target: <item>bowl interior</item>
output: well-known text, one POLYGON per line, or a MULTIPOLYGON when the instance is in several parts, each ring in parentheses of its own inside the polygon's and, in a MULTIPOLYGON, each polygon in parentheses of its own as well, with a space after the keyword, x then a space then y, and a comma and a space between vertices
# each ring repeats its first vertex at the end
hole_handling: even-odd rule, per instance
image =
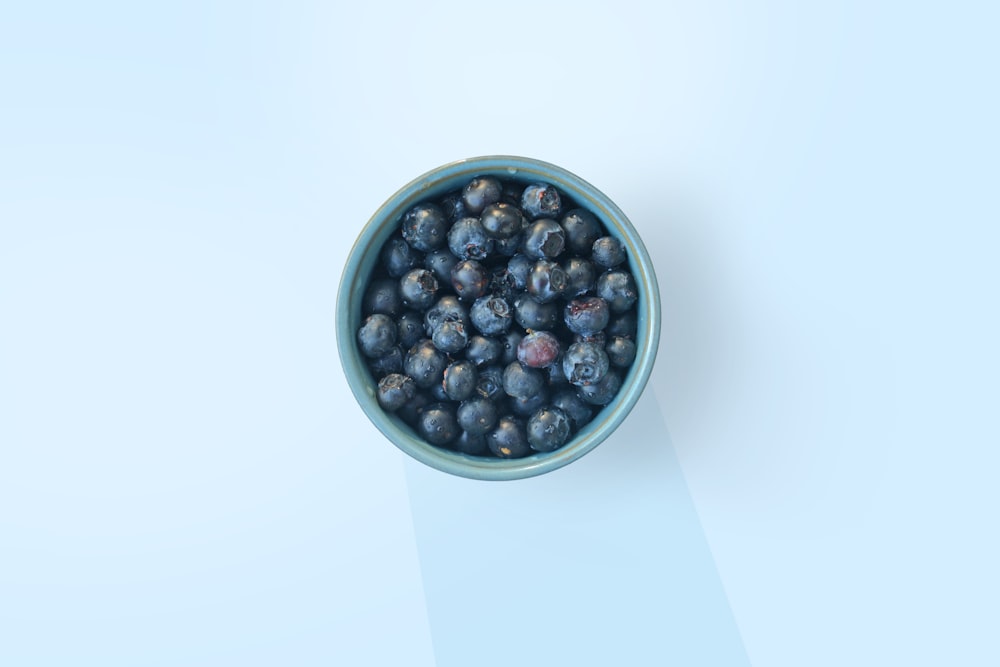
POLYGON ((378 209, 363 229, 349 255, 338 294, 337 313, 337 332, 339 353, 348 382, 363 410, 381 432, 398 447, 420 461, 445 472, 475 479, 502 480, 529 477, 556 469, 578 458, 598 445, 618 426, 634 405, 646 384, 656 355, 660 323, 658 288, 648 253, 626 216, 602 193, 578 177, 557 166, 531 159, 511 156, 493 156, 459 161, 430 171, 402 188, 378 209), (639 287, 637 346, 636 358, 623 379, 622 387, 610 404, 600 409, 592 420, 565 445, 556 451, 515 459, 477 457, 439 448, 424 441, 400 418, 381 409, 376 398, 376 383, 355 343, 355 334, 361 323, 361 304, 365 288, 384 244, 398 228, 400 218, 413 205, 463 187, 472 177, 490 175, 523 183, 550 182, 580 207, 588 209, 598 217, 610 234, 622 240, 626 245, 629 267, 639 287))

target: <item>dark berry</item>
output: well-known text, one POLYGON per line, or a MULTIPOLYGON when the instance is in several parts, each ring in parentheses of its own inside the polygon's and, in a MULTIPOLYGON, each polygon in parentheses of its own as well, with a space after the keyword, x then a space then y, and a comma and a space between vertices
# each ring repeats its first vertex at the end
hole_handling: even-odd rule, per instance
POLYGON ((465 400, 475 393, 478 380, 478 373, 474 364, 467 360, 461 360, 452 363, 446 367, 443 373, 443 389, 449 399, 457 401, 465 400))
POLYGON ((575 343, 567 349, 562 361, 563 371, 568 381, 572 384, 578 386, 585 386, 597 383, 607 374, 609 366, 609 359, 602 347, 593 343, 575 343))
POLYGON ((593 343, 603 348, 606 344, 607 338, 605 331, 599 331, 589 335, 573 334, 573 343, 593 343))
POLYGON ((423 317, 420 313, 411 310, 403 313, 397 321, 398 331, 398 342, 404 349, 408 349, 420 340, 425 334, 423 326, 423 317))
POLYGON ((612 400, 619 390, 621 386, 621 377, 614 371, 608 371, 600 381, 594 384, 579 386, 577 390, 579 397, 584 401, 593 405, 606 405, 612 400))
POLYGON ((526 228, 522 246, 525 254, 534 259, 554 258, 561 254, 565 245, 565 233, 561 226, 554 220, 547 218, 543 218, 535 221, 526 228))
POLYGON ((570 435, 571 427, 570 419, 567 414, 557 407, 541 407, 528 420, 526 427, 526 434, 530 447, 536 451, 547 452, 557 449, 566 443, 570 435))
POLYGON ((500 256, 504 256, 509 257, 514 255, 520 250, 523 240, 523 234, 518 234, 508 239, 499 239, 494 241, 494 253, 500 256))
POLYGON ((531 368, 541 368, 552 365, 561 352, 560 342, 551 333, 544 331, 537 331, 528 334, 521 340, 517 350, 517 360, 531 368))
POLYGON ((429 442, 434 445, 443 446, 448 444, 457 438, 460 432, 454 409, 451 405, 441 402, 426 406, 419 414, 418 429, 421 435, 429 442))
POLYGON ((562 207, 560 195, 554 186, 543 183, 536 183, 527 186, 524 190, 521 198, 522 211, 526 217, 532 220, 545 217, 550 218, 555 218, 559 216, 562 207))
POLYGON ((606 329, 607 336, 617 336, 635 338, 637 331, 637 314, 635 310, 631 310, 611 319, 606 329))
POLYGON ((396 343, 398 332, 395 322, 388 315, 377 313, 367 317, 358 332, 357 336, 360 349, 365 356, 375 359, 387 354, 396 343))
POLYGON ((490 277, 484 266, 476 260, 463 260, 454 265, 451 271, 451 283, 456 293, 461 300, 471 302, 484 295, 489 284, 490 277))
POLYGON ((416 429, 421 411, 425 407, 434 401, 428 393, 417 391, 410 400, 399 409, 396 414, 407 424, 416 429))
POLYGON ((503 396, 503 369, 498 366, 490 366, 480 370, 476 388, 477 395, 492 400, 496 400, 503 396))
POLYGON ((471 337, 465 351, 466 360, 467 359, 477 366, 489 365, 497 363, 501 358, 504 347, 501 341, 495 338, 479 335, 478 334, 471 337))
POLYGON ((411 269, 417 267, 422 260, 422 254, 415 250, 401 238, 392 238, 384 246, 380 256, 383 265, 390 276, 398 278, 411 269))
POLYGON ((507 269, 513 279, 514 288, 519 291, 523 291, 527 289, 527 283, 529 274, 535 262, 530 258, 523 254, 514 254, 507 263, 507 269))
POLYGON ((510 396, 517 398, 526 398, 541 391, 545 384, 545 377, 539 370, 526 366, 520 362, 516 361, 509 364, 503 371, 503 391, 510 396))
POLYGON ((635 342, 629 338, 615 336, 611 338, 606 344, 605 349, 611 365, 623 368, 629 367, 634 362, 637 352, 637 347, 635 342))
POLYGON ((501 201, 516 207, 520 207, 522 198, 523 188, 513 181, 505 181, 502 185, 501 201))
POLYGON ((510 328, 512 320, 511 308, 506 300, 497 296, 483 296, 475 301, 472 306, 470 315, 472 323, 483 335, 501 335, 510 328))
POLYGON ((432 334, 432 342, 437 349, 448 354, 455 354, 463 350, 468 343, 469 335, 462 321, 448 319, 437 325, 432 334))
POLYGON ((562 295, 568 284, 567 275, 560 265, 553 261, 545 260, 539 260, 532 267, 528 275, 527 288, 528 293, 539 303, 550 303, 562 295))
POLYGON ((410 348, 404 360, 404 370, 406 374, 413 378, 417 386, 425 389, 442 382, 444 369, 448 362, 446 355, 435 347, 431 340, 425 339, 410 348))
POLYGON ((457 439, 450 445, 453 449, 461 453, 472 456, 486 456, 489 452, 485 435, 472 435, 462 430, 457 439))
POLYGON ((583 336, 591 336, 603 330, 609 322, 611 313, 608 303, 603 298, 590 296, 574 299, 567 304, 564 310, 564 321, 568 329, 576 334, 583 336))
POLYGON ((638 290, 632 274, 624 271, 610 271, 599 275, 596 286, 596 294, 607 302, 612 312, 616 314, 624 313, 635 304, 638 298, 638 290))
POLYGON ((493 295, 501 297, 508 301, 514 297, 517 293, 514 276, 510 272, 506 266, 502 265, 496 267, 491 271, 488 289, 493 295))
POLYGON ((439 207, 433 204, 423 203, 415 206, 404 214, 401 225, 403 239, 413 247, 424 252, 429 252, 442 247, 446 242, 447 221, 443 212, 439 207))
POLYGON ((404 354, 402 348, 398 345, 394 345, 387 353, 375 359, 368 364, 374 376, 379 377, 392 373, 401 373, 403 369, 403 362, 404 354))
POLYGON ((449 284, 450 282, 452 268, 456 265, 459 260, 446 247, 427 254, 424 260, 424 267, 433 272, 440 284, 449 284))
POLYGON ((372 282, 366 291, 363 301, 363 310, 364 314, 380 313, 395 317, 401 313, 403 308, 402 300, 399 290, 398 280, 392 279, 380 279, 372 282))
POLYGON ((495 240, 504 240, 512 238, 519 234, 524 226, 524 219, 519 209, 512 205, 501 202, 486 207, 479 218, 483 228, 490 237, 495 240))
POLYGON ((604 236, 593 242, 591 259, 598 266, 604 268, 613 268, 623 263, 626 259, 626 252, 625 247, 622 241, 614 237, 608 236, 604 236))
POLYGON ((592 250, 594 241, 601 237, 603 230, 597 218, 587 210, 577 208, 568 211, 562 219, 561 225, 565 231, 567 244, 571 251, 580 255, 589 254, 592 250))
POLYGON ((493 250, 493 241, 488 236, 477 218, 468 217, 461 219, 454 224, 448 234, 448 246, 452 254, 461 259, 485 259, 493 250))
POLYGON ((540 303, 530 296, 524 295, 516 299, 514 305, 514 315, 517 322, 525 329, 542 330, 554 330, 558 324, 560 317, 560 307, 555 303, 540 303))
POLYGON ((380 405, 387 411, 394 412, 402 407, 414 397, 417 387, 411 377, 397 373, 391 373, 382 378, 378 383, 377 398, 380 405))
POLYGON ((490 450, 496 456, 502 458, 518 458, 526 456, 532 452, 528 443, 524 423, 513 415, 508 415, 500 418, 496 428, 487 435, 487 442, 490 450))
POLYGON ((460 302, 457 297, 450 295, 442 296, 425 314, 424 319, 424 326, 425 334, 429 336, 433 334, 434 330, 444 321, 458 321, 467 326, 469 323, 469 316, 465 308, 460 302))
POLYGON ((508 402, 511 412, 517 416, 527 418, 540 408, 548 404, 550 397, 548 389, 544 388, 537 393, 525 398, 518 398, 514 397, 510 398, 508 402))
POLYGON ((433 304, 438 290, 438 282, 431 271, 424 269, 412 269, 400 278, 400 293, 404 306, 421 310, 425 310, 433 304))
POLYGON ((486 398, 476 397, 462 402, 459 406, 457 412, 457 420, 460 427, 467 432, 474 435, 484 435, 490 431, 496 426, 499 416, 494 402, 486 398))
POLYGON ((593 414, 593 410, 587 403, 582 400, 574 389, 568 388, 563 388, 555 392, 552 397, 551 402, 553 407, 563 410, 569 417, 575 430, 578 430, 592 419, 593 414))
POLYGON ((597 275, 597 271, 593 263, 584 258, 574 257, 564 261, 562 265, 567 277, 567 286, 565 292, 566 297, 570 297, 582 295, 594 289, 597 275))
POLYGON ((473 214, 480 214, 486 206, 499 202, 502 191, 502 187, 498 179, 488 176, 483 176, 472 179, 463 191, 462 196, 466 209, 473 214))
POLYGON ((445 196, 441 201, 441 207, 448 221, 453 223, 459 219, 470 216, 470 212, 466 208, 461 192, 453 192, 445 196))

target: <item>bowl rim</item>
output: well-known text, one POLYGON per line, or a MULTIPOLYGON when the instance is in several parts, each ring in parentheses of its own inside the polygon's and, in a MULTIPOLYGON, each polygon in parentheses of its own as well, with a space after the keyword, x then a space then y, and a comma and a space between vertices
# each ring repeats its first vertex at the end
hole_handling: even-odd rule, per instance
POLYGON ((337 292, 336 315, 336 337, 341 366, 353 395, 368 418, 389 441, 415 459, 440 471, 471 479, 497 481, 528 478, 558 469, 585 455, 605 440, 630 413, 647 384, 657 355, 660 333, 661 306, 658 285, 650 256, 634 227, 618 206, 596 187, 564 168, 533 158, 505 155, 487 155, 456 160, 427 171, 400 188, 377 209, 362 228, 348 254, 337 292), (361 268, 373 239, 388 224, 395 224, 406 209, 424 199, 439 195, 430 193, 436 188, 446 192, 456 187, 441 188, 444 182, 468 180, 478 174, 550 183, 599 217, 604 226, 626 244, 630 268, 640 288, 637 340, 642 341, 633 364, 623 378, 622 387, 609 406, 594 406, 600 411, 568 444, 554 451, 516 459, 476 457, 437 447, 420 439, 396 416, 381 410, 374 393, 374 383, 355 343, 355 333, 352 326, 353 306, 359 293, 358 284, 367 282, 367 275, 361 276, 361 268))

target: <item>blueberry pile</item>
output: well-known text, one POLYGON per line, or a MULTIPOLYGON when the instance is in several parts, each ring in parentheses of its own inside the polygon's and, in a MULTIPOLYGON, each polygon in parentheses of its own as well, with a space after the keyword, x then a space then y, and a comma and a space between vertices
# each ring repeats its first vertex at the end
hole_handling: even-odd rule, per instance
POLYGON ((429 443, 471 455, 515 458, 558 449, 613 399, 636 355, 638 285, 627 267, 624 243, 609 235, 594 214, 575 205, 549 183, 524 184, 483 175, 438 200, 419 203, 403 214, 398 231, 381 248, 380 260, 367 285, 362 304, 363 322, 357 334, 358 344, 377 383, 377 399, 383 409, 395 413, 429 443))

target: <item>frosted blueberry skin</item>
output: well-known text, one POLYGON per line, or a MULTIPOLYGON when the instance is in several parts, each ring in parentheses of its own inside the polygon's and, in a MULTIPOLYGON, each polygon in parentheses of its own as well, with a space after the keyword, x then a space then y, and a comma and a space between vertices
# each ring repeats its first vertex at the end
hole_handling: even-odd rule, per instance
POLYGON ((567 277, 567 285, 563 295, 570 297, 581 296, 594 289, 598 273, 594 264, 589 260, 579 257, 567 258, 561 265, 567 277))
POLYGON ((574 299, 567 304, 564 310, 564 322, 569 330, 580 336, 591 336, 605 329, 610 320, 611 310, 607 302, 603 298, 590 296, 574 299))
POLYGON ((485 296, 476 300, 472 305, 470 317, 473 325, 484 335, 500 335, 509 330, 512 322, 512 314, 509 304, 503 298, 494 296, 485 296))
POLYGON ((624 271, 614 270, 600 275, 597 281, 596 288, 597 295, 607 301, 613 314, 622 314, 631 308, 638 301, 638 289, 632 274, 624 271))
POLYGON ((538 260, 555 258, 561 254, 565 246, 565 233, 563 229, 556 221, 549 218, 541 218, 532 223, 524 230, 524 238, 522 246, 525 254, 530 258, 538 260))
POLYGON ((503 390, 509 396, 516 398, 527 398, 541 391, 545 385, 545 378, 541 372, 516 361, 511 363, 504 369, 502 381, 503 390))
POLYGON ((542 368, 550 366, 559 356, 562 350, 558 339, 550 333, 545 331, 536 331, 525 336, 518 345, 517 352, 517 360, 530 368, 542 368))
POLYGON ((455 410, 451 405, 443 402, 431 404, 419 411, 418 422, 418 429, 423 438, 432 444, 440 446, 446 446, 458 437, 461 431, 456 419, 455 410))
POLYGON ((468 213, 479 214, 489 205, 499 202, 502 194, 502 185, 498 179, 488 176, 481 176, 471 180, 462 193, 462 200, 468 213))
POLYGON ((393 412, 399 409, 412 400, 418 388, 411 377, 397 373, 391 373, 384 376, 378 383, 377 399, 382 408, 388 411, 393 412))
POLYGON ((360 349, 365 356, 373 359, 381 357, 391 351, 397 340, 398 330, 392 318, 385 314, 375 313, 366 318, 358 332, 357 338, 360 349))
POLYGON ((423 264, 425 268, 432 271, 439 282, 446 285, 450 281, 451 275, 451 270, 460 261, 446 247, 429 253, 425 256, 423 264))
POLYGON ((398 342, 404 349, 408 349, 424 337, 423 316, 417 311, 410 310, 405 312, 397 319, 398 337, 398 342))
POLYGON ((500 458, 520 458, 526 456, 532 452, 528 442, 525 426, 522 420, 511 414, 500 418, 497 427, 487 435, 487 443, 490 450, 494 455, 500 458))
POLYGON ((465 351, 465 357, 477 367, 498 363, 503 355, 504 345, 498 338, 479 335, 478 334, 471 337, 468 345, 465 351))
POLYGON ((463 401, 474 395, 478 379, 478 373, 474 364, 467 360, 454 361, 443 370, 443 390, 448 399, 456 401, 463 401))
POLYGON ((469 335, 464 324, 460 321, 448 319, 437 325, 432 334, 431 340, 434 346, 440 351, 452 356, 462 351, 468 344, 469 335))
POLYGON ((624 244, 619 239, 609 236, 604 236, 593 242, 592 249, 591 258, 594 263, 601 267, 606 269, 616 267, 625 262, 626 258, 626 252, 624 244))
POLYGON ((530 221, 539 218, 557 218, 562 210, 562 202, 560 194, 554 186, 544 183, 534 183, 524 188, 521 200, 521 207, 524 214, 530 221))
POLYGON ((408 271, 419 266, 423 259, 423 254, 413 248, 401 238, 392 238, 384 246, 380 257, 383 265, 390 277, 399 278, 408 271))
POLYGON ((578 387, 578 394, 582 400, 590 404, 602 406, 607 404, 611 401, 621 388, 621 376, 616 372, 612 370, 607 372, 599 382, 578 387))
POLYGON ((611 365, 621 368, 628 368, 635 360, 637 353, 637 348, 636 344, 632 339, 623 337, 616 336, 607 341, 605 348, 611 365))
POLYGON ((584 209, 576 208, 567 212, 561 220, 561 225, 565 231, 567 247, 572 252, 578 255, 589 254, 592 250, 594 242, 604 234, 604 230, 594 214, 584 209))
POLYGON ((530 447, 537 451, 544 452, 553 451, 564 445, 571 435, 571 425, 570 418, 560 409, 556 407, 542 407, 532 414, 526 425, 526 436, 530 447))
POLYGON ((474 397, 460 403, 457 410, 457 422, 464 431, 472 435, 484 435, 493 430, 499 420, 499 416, 496 405, 493 401, 482 397, 474 397))
POLYGON ((419 388, 428 389, 434 385, 443 382, 443 372, 448 362, 446 355, 435 347, 432 341, 428 339, 423 339, 408 350, 404 362, 404 370, 406 374, 413 378, 419 388))
POLYGON ((399 315, 403 310, 402 298, 400 294, 398 280, 387 278, 373 281, 367 289, 363 298, 362 309, 365 314, 381 313, 395 317, 399 315))
POLYGON ((374 359, 369 362, 369 368, 374 375, 380 378, 388 374, 395 373, 401 373, 403 369, 404 352, 398 343, 392 347, 386 354, 374 359))
POLYGON ((432 203, 422 203, 413 207, 404 214, 401 224, 401 231, 403 239, 413 247, 424 252, 429 252, 440 248, 445 244, 448 225, 447 219, 441 208, 432 203))
POLYGON ((482 260, 491 254, 493 249, 493 240, 487 235, 478 218, 468 217, 459 220, 453 225, 447 235, 448 247, 452 254, 461 259, 471 259, 482 260))
POLYGON ((582 342, 571 345, 564 354, 562 363, 563 371, 570 384, 580 387, 589 386, 600 382, 607 373, 610 365, 608 357, 602 347, 594 343, 582 342))
POLYGON ((438 290, 439 284, 433 273, 425 269, 411 269, 400 278, 399 291, 403 305, 408 308, 424 310, 434 303, 438 290))

